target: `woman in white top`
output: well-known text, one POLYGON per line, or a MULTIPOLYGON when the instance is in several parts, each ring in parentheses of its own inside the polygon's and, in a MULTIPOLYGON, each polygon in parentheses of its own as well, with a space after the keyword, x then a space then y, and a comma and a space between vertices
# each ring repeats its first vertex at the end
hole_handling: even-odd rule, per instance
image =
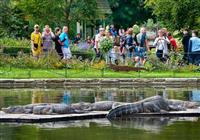
POLYGON ((166 46, 170 43, 169 39, 164 37, 164 32, 161 30, 158 31, 158 36, 155 40, 153 44, 153 45, 156 49, 156 54, 157 56, 161 61, 165 61, 166 57, 165 59, 165 56, 168 56, 168 46, 166 46))
POLYGON ((95 37, 95 41, 94 48, 96 55, 96 57, 100 57, 100 40, 103 38, 105 30, 103 29, 105 28, 101 28, 100 27, 99 32, 95 37))

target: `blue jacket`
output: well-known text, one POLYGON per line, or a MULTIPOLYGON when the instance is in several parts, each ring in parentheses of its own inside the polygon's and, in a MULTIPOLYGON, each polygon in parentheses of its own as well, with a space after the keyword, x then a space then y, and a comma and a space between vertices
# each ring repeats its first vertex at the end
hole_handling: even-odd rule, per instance
POLYGON ((193 38, 190 38, 188 47, 188 51, 191 52, 195 52, 200 51, 200 38, 196 37, 191 37, 193 38))

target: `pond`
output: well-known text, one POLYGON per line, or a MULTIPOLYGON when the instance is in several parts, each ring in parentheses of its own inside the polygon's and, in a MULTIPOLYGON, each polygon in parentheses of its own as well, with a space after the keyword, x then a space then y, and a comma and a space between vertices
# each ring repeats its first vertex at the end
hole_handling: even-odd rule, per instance
MULTIPOLYGON (((200 119, 195 117, 181 118, 174 118, 163 117, 159 118, 132 118, 132 119, 114 122, 110 122, 106 119, 83 120, 77 121, 57 122, 37 124, 8 123, 0 123, 0 140, 63 140, 61 139, 74 140, 134 140, 132 139, 141 140, 148 140, 152 139, 157 140, 175 140, 179 139, 184 140, 192 139, 190 140, 200 139, 200 119)), ((198 88, 145 88, 110 88, 112 87, 104 88, 84 88, 73 87, 65 89, 0 89, 0 108, 12 105, 23 105, 33 103, 62 103, 69 104, 79 102, 92 102, 106 100, 111 100, 123 102, 132 102, 156 95, 160 95, 166 98, 194 101, 200 102, 200 89, 198 88)))

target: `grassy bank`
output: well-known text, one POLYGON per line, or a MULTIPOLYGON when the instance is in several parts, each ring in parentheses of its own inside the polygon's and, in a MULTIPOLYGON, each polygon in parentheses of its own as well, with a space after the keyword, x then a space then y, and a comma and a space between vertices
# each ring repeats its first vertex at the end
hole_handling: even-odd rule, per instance
POLYGON ((150 72, 146 71, 136 72, 117 72, 107 69, 102 70, 98 69, 75 70, 73 69, 62 69, 58 70, 48 69, 29 69, 1 67, 0 68, 0 78, 14 78, 18 79, 23 78, 68 78, 200 78, 200 73, 196 72, 150 72))

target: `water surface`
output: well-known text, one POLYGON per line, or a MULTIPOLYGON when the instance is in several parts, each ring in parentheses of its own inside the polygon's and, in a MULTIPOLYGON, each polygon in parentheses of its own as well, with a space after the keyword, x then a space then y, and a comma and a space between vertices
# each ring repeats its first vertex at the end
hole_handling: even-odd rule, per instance
MULTIPOLYGON (((200 122, 199 118, 173 118, 163 117, 161 118, 133 118, 129 120, 110 122, 106 119, 98 119, 77 121, 57 122, 37 124, 2 123, 0 123, 0 140, 135 140, 180 140, 200 140, 200 122)), ((194 101, 200 102, 200 90, 197 88, 180 88, 176 89, 164 88, 133 88, 129 89, 125 88, 89 88, 91 89, 83 88, 79 88, 60 89, 0 89, 0 108, 12 105, 23 105, 33 103, 63 103, 67 104, 76 103, 82 101, 87 102, 91 102, 107 100, 111 100, 123 102, 132 102, 156 95, 160 95, 166 98, 194 101)))

